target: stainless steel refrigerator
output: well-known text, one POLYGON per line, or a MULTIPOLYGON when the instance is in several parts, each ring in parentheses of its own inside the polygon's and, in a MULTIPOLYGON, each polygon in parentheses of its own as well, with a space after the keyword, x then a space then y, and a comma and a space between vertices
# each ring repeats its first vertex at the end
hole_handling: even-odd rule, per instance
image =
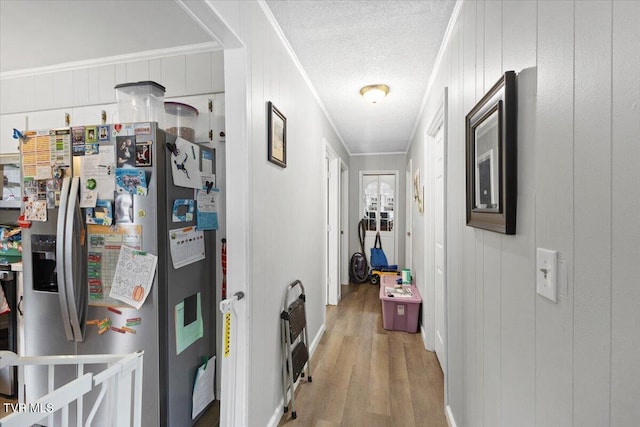
MULTIPOLYGON (((146 159, 131 167, 137 171, 143 171, 147 182, 147 195, 114 193, 114 230, 121 224, 134 224, 140 226, 141 250, 158 256, 157 268, 150 293, 141 308, 118 307, 112 312, 105 306, 95 305, 91 295, 88 246, 92 236, 88 231, 85 211, 80 208, 81 187, 90 185, 82 175, 83 162, 90 160, 87 153, 77 155, 79 150, 97 150, 87 144, 76 144, 70 128, 71 140, 50 149, 57 150, 60 161, 52 160, 52 177, 62 175, 61 185, 55 197, 58 207, 46 209, 46 222, 32 221, 31 227, 23 231, 25 355, 60 355, 144 352, 142 421, 144 426, 186 426, 192 424, 191 412, 194 377, 203 359, 215 355, 215 259, 215 231, 204 231, 206 258, 175 269, 171 258, 169 230, 196 225, 196 215, 185 222, 173 222, 173 204, 175 200, 194 200, 194 189, 173 185, 171 167, 174 156, 166 146, 176 141, 175 137, 158 129, 156 123, 136 125, 107 125, 108 136, 96 148, 114 152, 113 165, 118 163, 116 130, 123 127, 146 128, 144 133, 135 135, 136 143, 146 146, 146 159), (176 348, 176 306, 200 293, 203 335, 178 355, 176 348), (140 318, 140 323, 132 327, 136 333, 121 333, 110 330, 98 335, 98 327, 86 325, 88 320, 102 319, 111 317, 113 326, 125 325, 126 319, 140 318)), ((46 393, 47 371, 33 367, 25 372, 25 389, 27 401, 46 393)), ((71 372, 56 374, 56 385, 62 385, 71 378, 71 372)), ((200 145, 200 151, 213 158, 214 153, 200 145)), ((91 397, 83 404, 85 415, 90 409, 91 397)), ((28 186, 23 177, 23 186, 28 186)))

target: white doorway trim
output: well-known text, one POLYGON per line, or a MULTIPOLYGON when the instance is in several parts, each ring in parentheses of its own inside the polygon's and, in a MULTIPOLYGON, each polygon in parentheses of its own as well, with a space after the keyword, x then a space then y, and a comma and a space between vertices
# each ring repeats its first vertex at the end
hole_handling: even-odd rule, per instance
POLYGON ((328 168, 324 168, 326 176, 324 182, 326 183, 325 198, 326 225, 327 229, 325 247, 325 265, 327 293, 327 304, 332 305, 337 305, 340 299, 340 276, 339 272, 340 266, 340 191, 340 159, 324 138, 323 143, 325 155, 323 161, 327 161, 328 168))
POLYGON ((340 284, 349 284, 349 264, 350 262, 349 249, 349 170, 347 164, 340 158, 340 165, 341 171, 340 176, 341 198, 340 220, 341 224, 340 235, 341 246, 340 253, 340 273, 341 277, 340 284))
MULTIPOLYGON (((234 215, 227 215, 227 256, 228 260, 227 283, 228 297, 242 291, 246 297, 234 303, 232 312, 231 339, 232 347, 228 357, 222 357, 221 369, 220 426, 248 427, 248 406, 249 372, 251 350, 250 345, 251 284, 253 283, 249 266, 251 259, 250 245, 251 227, 250 214, 252 207, 249 191, 252 173, 250 169, 252 152, 249 148, 252 135, 250 125, 251 117, 247 51, 241 40, 229 26, 213 2, 175 0, 179 5, 205 31, 224 48, 224 80, 226 97, 225 120, 225 132, 228 140, 234 143, 226 145, 226 209, 234 215)), ((216 339, 222 339, 224 326, 219 324, 216 339)))
POLYGON ((408 269, 412 269, 412 255, 413 248, 412 244, 413 232, 413 193, 412 191, 413 187, 412 183, 413 171, 412 159, 409 159, 407 164, 405 176, 405 251, 405 261, 404 266, 408 269))
MULTIPOLYGON (((250 138, 248 102, 247 77, 247 50, 243 48, 224 51, 226 106, 225 130, 228 140, 235 143, 226 145, 226 155, 227 187, 226 209, 234 215, 227 215, 227 257, 228 261, 227 280, 227 295, 232 296, 238 292, 244 292, 246 298, 235 303, 235 328, 232 324, 231 337, 235 337, 236 352, 223 359, 221 376, 222 384, 220 425, 248 426, 248 398, 250 357, 251 353, 250 344, 251 285, 253 282, 249 266, 251 258, 250 249, 251 223, 250 219, 251 201, 249 194, 251 176, 249 143, 250 138)), ((218 329, 222 340, 224 325, 220 325, 218 329)))
POLYGON ((425 163, 429 171, 428 184, 428 196, 425 196, 429 202, 428 216, 425 220, 425 271, 428 278, 427 300, 432 301, 427 320, 427 348, 435 350, 439 360, 444 374, 445 404, 448 404, 448 336, 448 288, 447 279, 448 275, 447 210, 447 158, 448 90, 445 86, 443 93, 443 97, 439 107, 429 122, 425 137, 425 163), (437 147, 438 138, 441 138, 441 145, 437 147))

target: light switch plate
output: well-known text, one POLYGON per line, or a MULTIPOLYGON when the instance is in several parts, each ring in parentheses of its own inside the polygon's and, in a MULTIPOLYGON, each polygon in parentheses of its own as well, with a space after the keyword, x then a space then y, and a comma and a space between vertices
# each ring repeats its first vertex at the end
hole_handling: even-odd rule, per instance
POLYGON ((557 251, 537 248, 536 265, 536 275, 537 293, 555 303, 557 302, 558 263, 558 256, 557 251))

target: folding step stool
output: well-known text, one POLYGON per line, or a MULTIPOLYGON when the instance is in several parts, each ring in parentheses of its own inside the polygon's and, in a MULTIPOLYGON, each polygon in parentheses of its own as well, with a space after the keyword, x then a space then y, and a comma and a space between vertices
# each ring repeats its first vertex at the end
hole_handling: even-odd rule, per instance
POLYGON ((303 284, 299 279, 287 286, 283 303, 281 315, 282 325, 281 331, 282 339, 283 366, 282 373, 283 381, 284 413, 288 412, 289 392, 293 419, 297 418, 295 402, 294 385, 300 375, 305 376, 305 365, 306 369, 307 380, 310 384, 312 381, 308 349, 308 340, 306 326, 307 324, 305 306, 306 298, 303 284), (297 299, 288 305, 290 297, 290 293, 296 286, 300 286, 301 292, 297 299))

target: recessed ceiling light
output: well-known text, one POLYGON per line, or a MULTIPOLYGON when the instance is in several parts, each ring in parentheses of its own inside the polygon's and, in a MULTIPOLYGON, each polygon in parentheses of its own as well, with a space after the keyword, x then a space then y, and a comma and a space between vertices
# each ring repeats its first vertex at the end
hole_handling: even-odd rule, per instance
POLYGON ((382 84, 375 84, 373 85, 369 85, 365 86, 360 89, 360 94, 368 101, 372 103, 376 103, 382 100, 388 94, 389 90, 389 86, 382 84))

